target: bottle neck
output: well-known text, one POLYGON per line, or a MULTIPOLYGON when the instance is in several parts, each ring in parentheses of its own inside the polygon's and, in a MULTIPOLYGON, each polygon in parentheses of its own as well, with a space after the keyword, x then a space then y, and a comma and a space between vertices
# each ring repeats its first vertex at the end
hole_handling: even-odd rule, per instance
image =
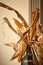
POLYGON ((30 45, 29 47, 28 45, 27 48, 26 54, 29 54, 27 53, 32 54, 31 49, 30 45))

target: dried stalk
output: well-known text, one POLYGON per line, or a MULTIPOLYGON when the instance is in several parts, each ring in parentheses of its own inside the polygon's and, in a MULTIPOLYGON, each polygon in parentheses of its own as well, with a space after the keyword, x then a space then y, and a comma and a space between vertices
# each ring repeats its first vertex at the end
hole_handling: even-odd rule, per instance
POLYGON ((5 43, 5 45, 11 47, 16 51, 16 47, 17 47, 15 43, 11 42, 9 43, 5 43))
MULTIPOLYGON (((11 7, 5 4, 0 2, 0 6, 12 11, 14 11, 17 15, 22 21, 25 27, 25 28, 29 26, 28 25, 23 17, 18 11, 11 7)), ((18 34, 19 34, 19 33, 18 32, 18 34)))
MULTIPOLYGON (((35 43, 37 43, 37 45, 40 45, 41 42, 43 45, 43 42, 35 41, 31 41, 33 37, 35 33, 36 24, 39 18, 39 11, 38 14, 37 12, 35 16, 34 14, 35 18, 32 19, 34 20, 29 28, 23 35, 19 41, 18 40, 17 45, 9 44, 5 44, 8 46, 10 46, 14 48, 15 50, 16 48, 16 51, 12 57, 11 60, 15 59, 17 56, 19 61, 20 61, 22 57, 25 53, 27 45, 25 42, 25 37, 26 35, 28 39, 28 37, 27 33, 31 33, 30 37, 31 39, 29 42, 28 40, 28 44, 29 46, 35 43), (30 32, 31 29, 32 32, 30 32), (22 47, 22 51, 21 49, 22 47), (34 32, 34 33, 33 34, 33 32, 34 32), (30 44, 29 45, 29 43, 30 43, 30 44), (18 48, 18 46, 19 46, 19 47, 18 48)), ((0 2, 0 6, 12 11, 14 11, 20 19, 21 19, 23 23, 25 28, 29 27, 28 26, 28 25, 25 20, 20 13, 13 8, 8 6, 7 5, 0 2)), ((5 17, 4 19, 6 23, 7 23, 10 28, 11 29, 17 34, 20 36, 20 35, 12 26, 7 18, 5 17)))
MULTIPOLYGON (((17 33, 15 29, 14 29, 9 21, 5 16, 3 19, 4 21, 5 19, 5 21, 8 25, 10 28, 11 29, 16 33, 17 33)), ((2 25, 4 23, 3 21, 2 25)))
MULTIPOLYGON (((20 33, 17 32, 13 27, 9 21, 5 16, 4 18, 5 22, 8 24, 9 28, 15 32, 15 33, 21 37, 20 33)), ((3 23, 2 22, 2 24, 3 24, 3 23)))
MULTIPOLYGON (((17 26, 19 30, 18 31, 18 32, 22 37, 23 33, 21 32, 23 28, 24 31, 23 25, 19 22, 19 21, 14 18, 13 17, 14 22, 17 26)), ((29 41, 28 40, 29 35, 27 33, 24 39, 25 42, 29 41)))
POLYGON ((26 34, 30 32, 30 28, 33 26, 34 22, 33 22, 26 32, 25 31, 21 38, 18 42, 18 43, 25 38, 26 34))
POLYGON ((17 15, 22 21, 25 27, 28 27, 28 25, 23 17, 18 11, 11 7, 5 4, 0 2, 0 6, 12 11, 14 11, 17 15))
MULTIPOLYGON (((18 42, 20 42, 25 37, 26 34, 29 33, 31 28, 34 28, 33 26, 35 26, 39 18, 39 11, 38 14, 37 13, 34 20, 34 22, 32 22, 31 26, 29 28, 23 35, 21 38, 18 42)), ((34 31, 35 29, 34 30, 32 29, 31 31, 33 30, 34 31)), ((31 38, 33 37, 33 35, 32 36, 31 38)), ((32 34, 34 34, 32 33, 32 34)))

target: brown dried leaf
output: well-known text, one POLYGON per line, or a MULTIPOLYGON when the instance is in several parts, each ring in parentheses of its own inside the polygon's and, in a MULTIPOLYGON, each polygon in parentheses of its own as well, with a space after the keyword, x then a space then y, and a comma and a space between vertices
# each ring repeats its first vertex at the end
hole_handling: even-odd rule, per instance
MULTIPOLYGON (((5 21, 8 25, 11 30, 13 30, 17 35, 17 32, 13 27, 9 21, 8 18, 4 17, 3 20, 5 20, 5 21)), ((2 22, 2 24, 3 24, 3 23, 2 22)))
POLYGON ((38 21, 39 17, 39 9, 37 7, 36 10, 34 14, 35 17, 33 18, 32 22, 34 22, 33 26, 30 28, 30 39, 31 41, 34 36, 35 36, 36 30, 36 25, 38 21))
MULTIPOLYGON (((13 27, 9 21, 8 18, 4 17, 5 22, 7 23, 10 29, 16 33, 16 34, 20 36, 20 32, 19 34, 13 27)), ((3 23, 2 22, 2 24, 3 24, 3 23)))
POLYGON ((27 45, 22 39, 22 41, 16 44, 10 43, 9 44, 7 43, 4 44, 11 47, 14 47, 12 48, 16 51, 15 52, 10 60, 12 60, 16 58, 18 58, 19 63, 20 62, 22 58, 22 57, 25 53, 26 51, 27 45))
POLYGON ((22 56, 20 54, 18 57, 18 61, 19 63, 22 59, 22 56))
POLYGON ((17 50, 13 55, 10 60, 11 61, 18 57, 19 53, 17 50))
POLYGON ((13 18, 14 22, 20 30, 21 29, 22 29, 23 26, 17 19, 13 18))

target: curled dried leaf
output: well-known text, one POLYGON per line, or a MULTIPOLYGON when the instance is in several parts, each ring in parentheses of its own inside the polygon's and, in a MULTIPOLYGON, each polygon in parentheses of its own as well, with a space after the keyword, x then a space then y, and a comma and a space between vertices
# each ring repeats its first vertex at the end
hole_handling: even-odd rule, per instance
POLYGON ((36 8, 35 12, 31 15, 34 15, 32 19, 34 19, 31 21, 35 23, 33 25, 30 29, 30 40, 32 40, 35 35, 36 31, 36 25, 38 21, 39 17, 39 15, 40 13, 38 8, 36 8))

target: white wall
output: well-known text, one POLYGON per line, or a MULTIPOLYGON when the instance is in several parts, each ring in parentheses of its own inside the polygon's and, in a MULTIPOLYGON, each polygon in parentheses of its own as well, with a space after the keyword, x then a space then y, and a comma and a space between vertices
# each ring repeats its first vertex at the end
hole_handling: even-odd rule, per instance
MULTIPOLYGON (((3 20, 4 22, 3 18, 6 17, 10 20, 10 22, 13 26, 15 29, 14 21, 12 19, 13 17, 17 19, 21 22, 17 17, 15 13, 7 10, 8 9, 5 9, 1 7, 0 8, 0 65, 20 65, 20 63, 18 63, 17 59, 14 60, 10 62, 11 61, 9 61, 14 52, 15 51, 11 48, 4 45, 4 43, 8 42, 6 43, 10 42, 8 43, 13 42, 17 42, 17 41, 19 37, 20 36, 18 36, 10 29, 6 23, 5 23, 2 25, 3 20)), ((0 0, 0 2, 2 2, 14 8, 20 12, 27 22, 29 21, 29 12, 28 14, 29 10, 29 4, 28 6, 29 0, 0 0)))

